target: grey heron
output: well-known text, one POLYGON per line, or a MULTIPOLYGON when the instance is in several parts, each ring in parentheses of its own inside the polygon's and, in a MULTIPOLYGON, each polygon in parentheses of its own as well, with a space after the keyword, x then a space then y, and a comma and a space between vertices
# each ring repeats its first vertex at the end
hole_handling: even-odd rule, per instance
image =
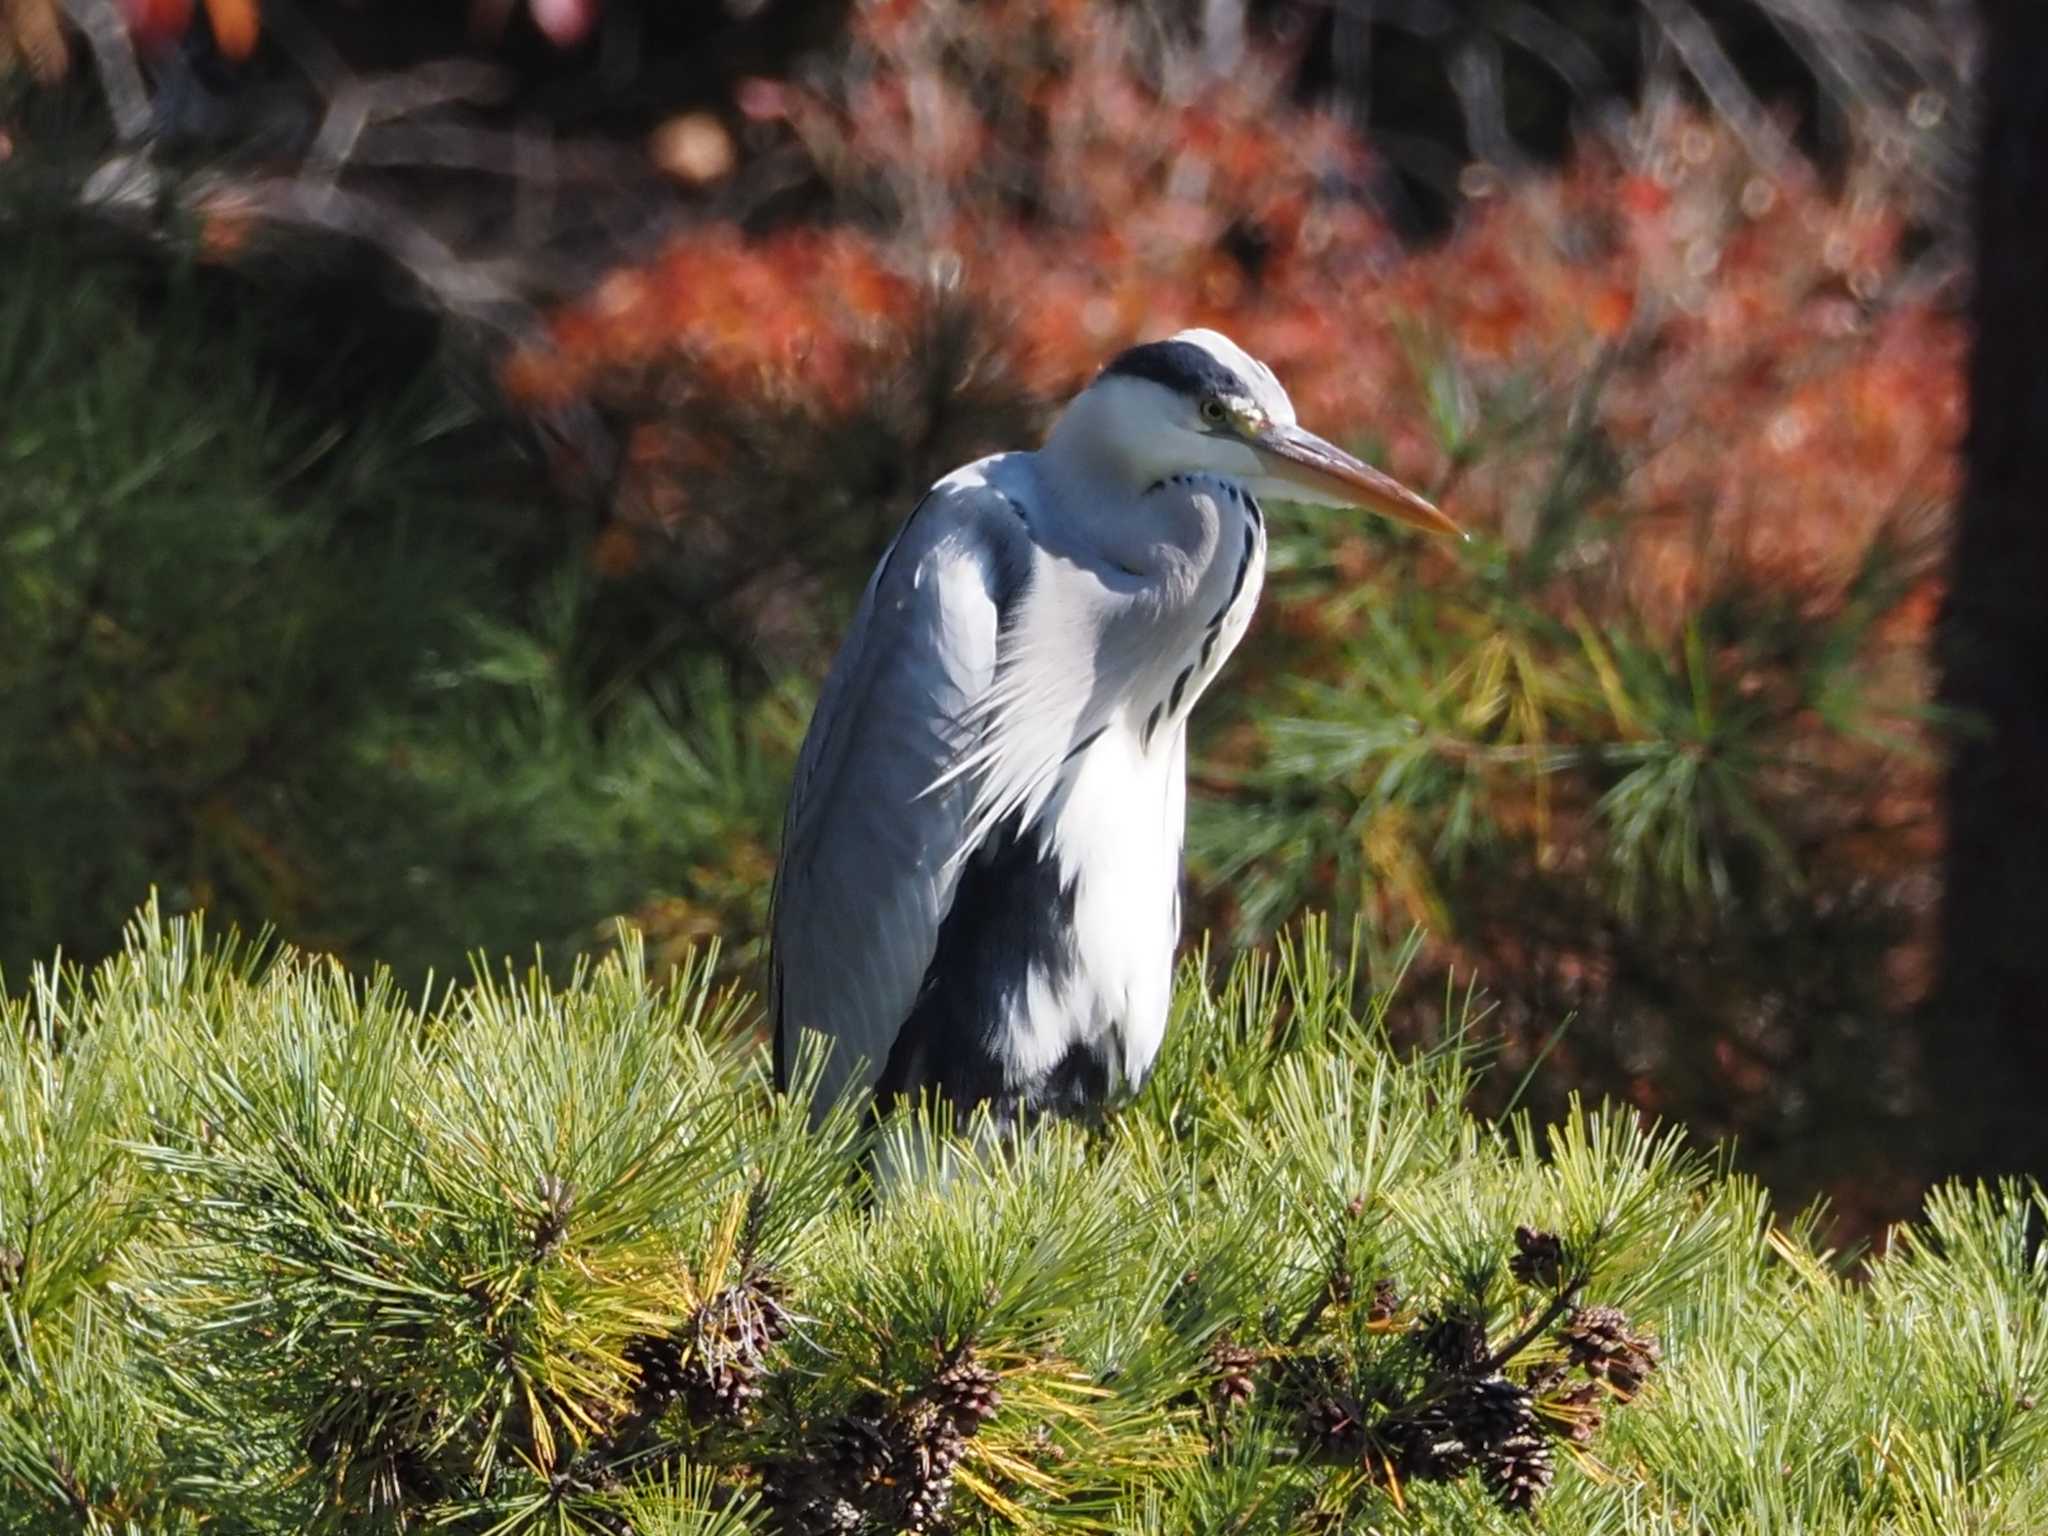
POLYGON ((1165 1033, 1180 920, 1187 717, 1244 634, 1261 590, 1267 538, 1259 496, 1366 509, 1436 533, 1458 529, 1423 497, 1301 427, 1272 371, 1216 331, 1191 330, 1123 351, 1063 410, 1042 449, 998 454, 956 470, 929 489, 878 564, 824 686, 797 763, 774 890, 770 986, 777 1082, 788 1088, 800 1034, 815 1030, 830 1041, 816 1103, 872 1089, 878 1102, 930 1093, 962 1112, 988 1102, 1001 1122, 1024 1112, 1082 1113, 1142 1084, 1165 1033))

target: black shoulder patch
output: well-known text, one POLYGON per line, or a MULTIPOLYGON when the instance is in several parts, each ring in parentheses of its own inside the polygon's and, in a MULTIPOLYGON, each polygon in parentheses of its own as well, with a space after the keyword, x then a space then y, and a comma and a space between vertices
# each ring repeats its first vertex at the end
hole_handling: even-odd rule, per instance
POLYGON ((1244 380, 1202 347, 1185 341, 1170 340, 1145 343, 1126 349, 1104 367, 1102 376, 1122 376, 1148 380, 1193 399, 1210 395, 1246 396, 1252 393, 1244 380))
POLYGON ((1080 962, 1074 934, 1077 885, 1063 874, 1045 829, 1013 815, 1000 824, 964 866, 910 1014, 899 1029, 875 1087, 878 1105, 928 1089, 951 1101, 962 1116, 983 1100, 994 1103, 1000 1118, 1037 1093, 1040 1084, 1017 1081, 1013 1070, 1020 1044, 1008 1027, 1033 977, 1041 978, 1058 995, 1071 985, 1080 962))

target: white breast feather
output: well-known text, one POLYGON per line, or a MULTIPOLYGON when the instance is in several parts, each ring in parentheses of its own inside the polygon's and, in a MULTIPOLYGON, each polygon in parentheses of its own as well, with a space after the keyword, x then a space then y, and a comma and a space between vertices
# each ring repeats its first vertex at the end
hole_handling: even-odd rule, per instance
POLYGON ((1032 638, 1028 645, 1012 640, 981 714, 983 746, 955 771, 974 775, 974 822, 989 831, 1011 815, 1048 829, 1062 877, 1075 885, 1074 940, 1079 964, 1061 986, 1034 969, 1005 1022, 1012 1084, 1025 1085, 1057 1066, 1075 1042, 1121 1032, 1120 1073, 1128 1086, 1143 1081, 1162 1040, 1170 1007, 1185 815, 1185 720, 1245 632, 1263 580, 1264 538, 1258 529, 1246 554, 1243 513, 1218 520, 1228 541, 1146 640, 1140 665, 1103 673, 1115 660, 1096 645, 1089 599, 1103 594, 1091 575, 1049 557, 1041 562, 1020 631, 1032 638), (1177 704, 1148 732, 1152 707, 1166 704, 1181 673, 1191 672, 1177 704), (1206 658, 1202 650, 1228 598, 1206 658))

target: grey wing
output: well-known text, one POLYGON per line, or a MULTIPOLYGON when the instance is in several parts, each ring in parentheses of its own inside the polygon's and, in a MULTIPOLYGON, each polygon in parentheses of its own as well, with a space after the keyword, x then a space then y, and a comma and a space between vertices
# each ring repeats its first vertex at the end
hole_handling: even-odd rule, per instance
POLYGON ((973 744, 975 709, 995 681, 1003 621, 1030 573, 1029 537, 1013 503, 972 475, 943 480, 922 502, 879 565, 819 698, 797 765, 776 879, 771 926, 771 990, 777 1082, 786 1088, 802 1031, 815 1030, 832 1041, 816 1100, 822 1106, 877 1079, 920 989, 958 880, 973 790, 953 769, 973 744))

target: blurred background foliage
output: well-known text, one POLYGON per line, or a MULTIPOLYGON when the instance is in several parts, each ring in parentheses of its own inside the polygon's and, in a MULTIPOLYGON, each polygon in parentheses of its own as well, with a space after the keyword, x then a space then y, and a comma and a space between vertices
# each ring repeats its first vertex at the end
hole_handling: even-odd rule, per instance
MULTIPOLYGON (((924 484, 976 453, 1020 444, 1118 346, 1186 324, 1216 324, 1276 367, 1306 420, 1433 493, 1478 535, 1466 549, 1422 548, 1348 516, 1279 508, 1265 613, 1195 736, 1191 912, 1222 952, 1314 906, 1388 952, 1420 925, 1425 978, 1486 989, 1500 1067, 1480 1090, 1553 1109, 1584 1087, 1725 1136, 1788 1198, 1827 1189, 1853 1228, 1901 1209, 1918 1190, 1915 1007, 1929 987, 1938 836, 1927 645, 1964 411, 1957 291, 1974 27, 1951 0, 1352 1, 1341 6, 873 1, 711 7, 0 0, 0 756, 0 963, 102 954, 145 889, 411 979, 510 949, 565 963, 630 913, 661 957, 718 932, 734 975, 756 967, 783 788, 809 695, 872 562, 924 484)), ((1443 1027, 1424 984, 1391 1023, 1415 1039, 1443 1027)))

